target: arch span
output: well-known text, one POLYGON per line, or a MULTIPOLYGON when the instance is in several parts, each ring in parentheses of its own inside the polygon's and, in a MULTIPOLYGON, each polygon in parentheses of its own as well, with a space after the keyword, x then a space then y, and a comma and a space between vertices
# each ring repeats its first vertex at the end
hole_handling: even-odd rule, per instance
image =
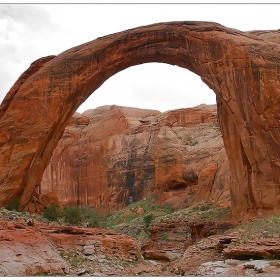
POLYGON ((35 186, 39 184, 44 170, 56 145, 73 113, 86 98, 112 75, 130 66, 150 62, 161 62, 183 67, 199 75, 202 79, 217 95, 219 117, 224 141, 232 172, 231 193, 233 214, 263 211, 279 211, 280 201, 279 191, 280 163, 279 108, 280 70, 279 44, 280 38, 278 31, 262 32, 242 32, 224 27, 216 23, 198 22, 171 22, 145 26, 106 36, 70 49, 57 56, 46 57, 34 62, 31 66, 18 80, 7 95, 0 108, 0 154, 1 158, 0 177, 0 205, 8 205, 14 197, 19 197, 22 209, 28 204, 35 186))

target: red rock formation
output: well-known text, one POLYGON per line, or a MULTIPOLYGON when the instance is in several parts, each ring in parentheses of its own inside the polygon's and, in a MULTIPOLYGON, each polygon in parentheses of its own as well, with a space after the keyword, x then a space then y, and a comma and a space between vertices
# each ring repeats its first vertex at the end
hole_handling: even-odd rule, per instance
POLYGON ((88 96, 112 75, 130 66, 148 62, 162 62, 186 68, 201 76, 202 80, 217 94, 218 104, 218 112, 227 154, 229 158, 232 177, 231 192, 233 214, 241 216, 246 213, 269 212, 279 211, 280 205, 279 183, 280 175, 279 91, 280 84, 279 73, 279 31, 259 32, 244 32, 224 27, 218 24, 203 22, 172 22, 152 25, 133 29, 104 37, 66 51, 44 64, 39 66, 36 72, 28 70, 25 74, 29 75, 21 85, 18 81, 5 99, 1 107, 0 132, 0 153, 1 157, 0 178, 0 197, 1 205, 9 205, 15 197, 20 197, 21 208, 25 207, 29 202, 35 187, 40 183, 44 170, 48 163, 52 152, 63 133, 64 129, 77 108, 88 96))
POLYGON ((37 195, 33 193, 30 201, 28 205, 25 209, 27 211, 34 214, 37 213, 42 214, 45 208, 53 204, 59 205, 59 199, 56 193, 52 192, 48 192, 50 193, 42 194, 37 194, 37 195))
MULTIPOLYGON (((105 262, 106 257, 112 260, 118 260, 109 262, 112 271, 105 271, 105 267, 100 268, 104 276, 116 273, 118 276, 122 276, 121 272, 117 269, 120 265, 121 261, 128 262, 142 260, 140 249, 137 241, 127 236, 116 233, 109 230, 67 226, 51 224, 46 224, 35 221, 33 226, 28 226, 22 218, 16 222, 5 222, 0 219, 0 276, 21 276, 48 275, 54 275, 58 274, 65 275, 76 275, 83 274, 90 269, 92 264, 93 269, 98 267, 98 263, 105 262), (68 254, 76 256, 76 261, 80 260, 87 265, 86 270, 81 274, 82 267, 75 268, 65 261, 61 256, 68 254)), ((127 273, 123 268, 123 273, 127 273)))
POLYGON ((68 272, 69 268, 65 261, 60 256, 58 251, 54 247, 50 241, 33 229, 25 229, 23 225, 20 229, 18 225, 15 229, 9 225, 7 230, 5 226, 1 228, 0 235, 0 276, 24 276, 48 274, 63 274, 68 272))
POLYGON ((191 234, 191 238, 194 240, 205 238, 209 236, 217 234, 220 231, 225 231, 236 226, 236 223, 230 222, 218 222, 208 221, 206 222, 192 222, 188 223, 189 228, 190 226, 191 234))
MULTIPOLYGON (((201 105, 194 108, 176 110, 163 113, 157 111, 113 106, 104 106, 94 110, 90 110, 81 115, 76 113, 67 127, 53 154, 49 164, 44 173, 40 188, 41 193, 56 193, 61 204, 76 205, 92 205, 98 212, 106 213, 122 209, 130 202, 140 200, 153 194, 157 194, 159 201, 177 208, 189 207, 192 203, 206 200, 221 204, 229 203, 229 189, 230 173, 217 121, 216 106, 212 105, 201 105), (81 122, 81 118, 88 121, 81 122)), ((32 208, 29 203, 28 208, 32 208)))
POLYGON ((151 239, 145 243, 141 247, 142 255, 147 259, 173 261, 171 260, 179 259, 183 254, 186 248, 185 244, 190 238, 190 232, 188 226, 188 222, 179 220, 167 220, 151 225, 148 230, 151 234, 151 239))

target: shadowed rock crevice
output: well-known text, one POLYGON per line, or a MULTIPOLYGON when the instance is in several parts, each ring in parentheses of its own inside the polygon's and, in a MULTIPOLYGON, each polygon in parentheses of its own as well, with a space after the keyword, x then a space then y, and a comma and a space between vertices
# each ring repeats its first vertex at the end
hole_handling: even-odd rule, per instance
POLYGON ((9 205, 15 196, 20 196, 21 209, 28 204, 35 186, 40 184, 43 172, 49 161, 51 154, 71 117, 82 102, 111 76, 131 66, 149 62, 161 62, 185 68, 199 75, 202 79, 216 94, 219 101, 219 108, 218 112, 224 141, 232 172, 231 193, 233 200, 233 214, 241 215, 249 213, 278 211, 280 202, 279 183, 280 169, 279 100, 280 49, 278 31, 260 32, 244 32, 224 27, 216 23, 198 22, 170 22, 141 27, 103 37, 68 50, 53 58, 30 76, 19 86, 14 94, 8 93, 0 108, 0 153, 1 157, 0 178, 0 196, 2 205, 9 205))

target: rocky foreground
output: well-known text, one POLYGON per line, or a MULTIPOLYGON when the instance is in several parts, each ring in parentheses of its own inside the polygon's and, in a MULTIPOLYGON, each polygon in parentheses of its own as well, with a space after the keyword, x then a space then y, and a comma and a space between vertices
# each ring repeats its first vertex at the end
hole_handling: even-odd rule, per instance
POLYGON ((149 242, 143 243, 126 235, 117 233, 107 229, 87 228, 79 226, 71 226, 55 223, 50 223, 39 217, 32 217, 28 214, 7 210, 1 207, 0 234, 0 276, 56 275, 83 276, 130 276, 134 275, 153 276, 280 276, 280 260, 276 260, 280 255, 279 233, 263 232, 255 234, 241 227, 237 228, 235 222, 215 222, 185 223, 181 221, 162 221, 150 227, 151 238, 149 242), (163 238, 163 227, 168 234, 168 238, 163 238))

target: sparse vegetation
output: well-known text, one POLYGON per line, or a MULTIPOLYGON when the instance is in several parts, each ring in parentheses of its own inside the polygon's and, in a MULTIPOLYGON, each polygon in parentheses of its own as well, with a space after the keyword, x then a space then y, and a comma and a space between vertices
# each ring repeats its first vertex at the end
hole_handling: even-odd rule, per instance
POLYGON ((194 141, 192 137, 191 136, 187 136, 186 141, 186 145, 190 146, 194 146, 198 144, 198 141, 194 141))
POLYGON ((82 223, 83 221, 83 217, 81 211, 79 207, 65 207, 64 212, 65 210, 65 215, 64 220, 65 222, 70 224, 73 225, 77 225, 82 223))
POLYGON ((149 232, 147 228, 152 225, 162 221, 171 220, 196 221, 220 221, 229 219, 231 212, 230 207, 222 208, 215 208, 214 204, 207 202, 198 203, 188 208, 180 210, 175 210, 170 206, 163 206, 158 204, 155 196, 131 204, 117 212, 109 215, 105 218, 107 222, 107 228, 109 228, 120 233, 129 235, 143 242, 147 241, 150 237, 149 232), (137 211, 141 206, 145 211, 143 216, 137 214, 137 211))
POLYGON ((241 242, 245 243, 247 239, 248 240, 252 239, 252 237, 261 238, 266 238, 279 237, 280 235, 280 215, 276 215, 276 216, 260 220, 257 220, 251 223, 247 224, 242 224, 235 228, 234 231, 239 230, 243 231, 242 232, 241 236, 242 238, 241 242))
POLYGON ((217 128, 219 129, 217 130, 221 130, 221 127, 219 122, 218 122, 213 125, 217 128))
POLYGON ((50 221, 57 221, 59 217, 59 212, 58 208, 56 204, 53 204, 51 205, 45 209, 43 213, 43 217, 49 220, 50 221))
POLYGON ((101 227, 102 225, 102 216, 101 216, 97 214, 96 213, 93 207, 89 206, 79 208, 81 209, 81 213, 83 217, 83 221, 88 224, 89 227, 101 227))
POLYGON ((145 228, 148 228, 150 226, 151 222, 154 218, 154 215, 151 213, 148 214, 143 217, 145 228))
POLYGON ((152 214, 154 218, 160 216, 168 214, 173 212, 172 206, 162 206, 157 202, 158 196, 154 195, 149 198, 144 199, 140 201, 135 202, 129 205, 123 209, 115 213, 109 215, 105 218, 107 221, 107 227, 111 229, 115 229, 115 228, 123 225, 134 224, 142 225, 142 229, 144 226, 144 221, 143 216, 139 215, 137 212, 140 208, 144 209, 145 216, 152 214))
POLYGON ((224 208, 215 208, 213 204, 208 202, 202 202, 185 209, 179 210, 175 210, 169 205, 165 206, 158 204, 158 196, 154 195, 140 201, 134 202, 118 212, 107 215, 99 215, 95 212, 94 208, 90 206, 78 207, 69 206, 65 207, 58 206, 54 204, 46 208, 42 216, 33 216, 26 212, 19 212, 24 219, 32 217, 43 222, 51 221, 52 222, 67 223, 71 225, 79 225, 91 227, 99 227, 111 229, 120 233, 126 234, 143 241, 148 241, 150 232, 147 229, 152 225, 161 221, 170 220, 199 221, 212 221, 225 220, 230 217, 230 207, 224 208), (142 208, 143 214, 139 214, 138 210, 142 208))
POLYGON ((43 215, 44 218, 50 221, 58 221, 60 220, 72 225, 83 225, 87 224, 88 227, 101 227, 101 226, 105 227, 104 220, 102 216, 96 214, 93 207, 89 206, 79 207, 65 206, 67 207, 59 207, 55 204, 52 204, 44 210, 43 215))
POLYGON ((81 263, 87 262, 88 260, 87 258, 82 255, 78 254, 74 252, 62 252, 61 251, 60 256, 66 260, 70 261, 70 263, 72 267, 79 267, 81 263))
POLYGON ((165 207, 166 213, 169 214, 173 213, 174 211, 173 207, 170 205, 169 205, 165 207))
POLYGON ((20 202, 19 198, 17 197, 16 196, 13 200, 11 205, 6 207, 6 209, 11 211, 15 210, 13 211, 17 211, 19 210, 20 202))
POLYGON ((164 241, 170 240, 169 239, 169 238, 167 234, 165 233, 161 236, 161 240, 164 241))
MULTIPOLYGON (((170 206, 163 206, 158 203, 158 196, 153 196, 131 204, 119 211, 106 216, 98 215, 92 206, 78 207, 60 207, 54 204, 46 208, 44 212, 43 217, 37 216, 36 220, 45 221, 57 221, 60 219, 67 223, 75 225, 80 225, 87 222, 90 227, 100 227, 109 228, 120 233, 127 234, 143 242, 147 241, 149 237, 149 227, 161 221, 200 221, 227 221, 230 217, 231 211, 230 207, 220 208, 209 202, 203 201, 185 209, 175 210, 170 206)), ((226 231, 227 233, 239 231, 238 239, 232 242, 233 245, 241 245, 251 244, 251 242, 262 238, 280 238, 280 214, 266 219, 258 220, 248 224, 241 224, 234 228, 226 231)), ((90 269, 85 270, 88 275, 96 271, 91 267, 92 260, 85 255, 83 251, 79 252, 75 251, 71 252, 61 252, 60 254, 74 270, 78 271, 81 267, 90 269)), ((168 245, 175 240, 185 240, 191 237, 188 227, 185 228, 176 228, 172 231, 163 230, 158 234, 162 245, 168 245)), ((2 207, 0 214, 1 219, 7 218, 12 214, 16 214, 18 220, 26 220, 31 214, 24 212, 16 212, 8 210, 2 207)), ((133 267, 133 262, 125 262, 123 261, 119 263, 124 267, 133 267)), ((104 262, 109 258, 103 255, 104 262)), ((44 276, 48 274, 43 273, 39 276, 44 276)), ((105 232, 101 235, 105 238, 105 232)), ((211 248, 207 248, 204 250, 211 250, 211 248)), ((112 263, 116 260, 110 259, 112 263)), ((200 249, 199 244, 196 249, 200 249)), ((224 234, 224 231, 218 234, 224 234)), ((271 256, 268 256, 269 261, 271 256)))

